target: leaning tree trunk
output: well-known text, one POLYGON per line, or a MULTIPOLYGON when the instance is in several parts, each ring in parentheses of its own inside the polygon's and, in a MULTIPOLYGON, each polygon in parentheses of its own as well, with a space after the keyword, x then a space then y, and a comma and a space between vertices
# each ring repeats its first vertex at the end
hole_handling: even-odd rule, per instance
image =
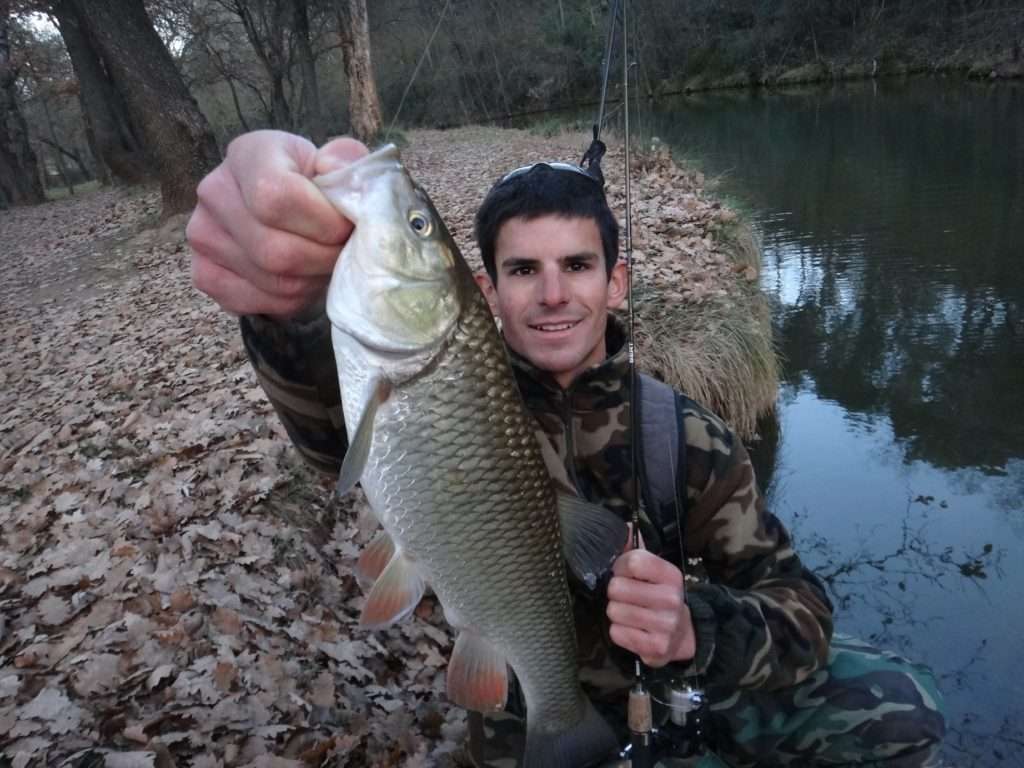
POLYGON ((145 148, 154 161, 161 184, 164 217, 186 211, 195 205, 197 184, 219 161, 219 152, 211 129, 188 90, 167 49, 156 32, 141 0, 101 0, 70 0, 99 52, 114 85, 123 96, 133 123, 139 129, 145 148))
POLYGON ((30 144, 28 129, 17 96, 17 73, 11 62, 8 28, 10 17, 5 8, 0 15, 0 183, 4 196, 12 205, 41 203, 46 199, 40 179, 38 159, 30 144))
POLYGON ((130 184, 139 183, 151 177, 154 171, 140 139, 141 132, 133 125, 125 103, 112 82, 101 60, 100 54, 72 0, 52 0, 51 5, 77 78, 79 100, 84 117, 91 150, 99 166, 106 166, 99 175, 102 180, 107 168, 117 180, 130 184))
POLYGON ((372 68, 366 0, 338 0, 339 31, 344 63, 349 89, 349 105, 351 129, 354 136, 365 143, 371 143, 379 137, 382 131, 381 107, 372 68))

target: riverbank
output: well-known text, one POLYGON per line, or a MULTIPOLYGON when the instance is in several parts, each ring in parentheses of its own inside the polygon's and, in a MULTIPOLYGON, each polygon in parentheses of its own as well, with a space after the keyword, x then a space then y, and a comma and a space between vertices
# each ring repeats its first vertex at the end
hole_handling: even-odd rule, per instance
POLYGON ((933 51, 887 46, 876 52, 819 57, 799 64, 775 65, 754 68, 725 66, 712 64, 674 77, 664 79, 651 89, 651 95, 658 97, 687 93, 737 88, 785 87, 794 85, 905 77, 916 75, 938 75, 990 81, 1017 80, 1024 77, 1024 60, 1019 47, 993 51, 965 51, 961 49, 945 54, 937 54, 933 51))
MULTIPOLYGON (((16 764, 109 760, 142 765, 308 765, 332 756, 338 766, 458 765, 465 716, 445 702, 444 668, 452 647, 439 606, 428 597, 414 619, 386 632, 366 633, 356 627, 363 596, 351 572, 366 536, 356 521, 365 504, 356 493, 339 506, 332 499, 333 479, 317 477, 299 461, 247 361, 235 321, 191 287, 182 219, 154 229, 160 196, 156 189, 110 189, 0 214, 5 296, 0 315, 4 359, 0 374, 0 732, 0 749, 16 764)), ((703 195, 701 175, 675 167, 664 154, 637 164, 633 181, 636 259, 646 366, 664 365, 692 391, 736 393, 727 376, 699 362, 732 344, 738 364, 758 337, 757 260, 749 249, 743 262, 735 215, 703 195)), ((469 128, 450 132, 413 132, 403 155, 472 261, 472 216, 482 194, 500 173, 538 158, 575 159, 582 148, 578 135, 542 139, 521 131, 469 128)), ((622 210, 621 148, 613 147, 606 163, 612 205, 622 210)), ((749 396, 751 413, 774 403, 775 376, 765 374, 763 392, 749 396)))

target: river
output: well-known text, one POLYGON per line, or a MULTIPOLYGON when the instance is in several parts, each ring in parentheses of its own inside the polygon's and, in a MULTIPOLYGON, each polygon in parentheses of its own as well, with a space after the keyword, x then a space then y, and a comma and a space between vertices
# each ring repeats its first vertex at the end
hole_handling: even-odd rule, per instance
POLYGON ((657 136, 716 182, 716 191, 745 212, 763 241, 762 287, 772 300, 775 334, 783 360, 778 442, 763 448, 773 467, 762 480, 771 505, 794 533, 799 551, 828 582, 837 606, 838 628, 930 665, 939 676, 947 700, 949 728, 944 754, 954 766, 1024 765, 1024 701, 1016 671, 1024 644, 1024 324, 1024 86, 938 79, 908 79, 760 92, 722 92, 675 98, 642 108, 636 120, 645 134, 657 136))

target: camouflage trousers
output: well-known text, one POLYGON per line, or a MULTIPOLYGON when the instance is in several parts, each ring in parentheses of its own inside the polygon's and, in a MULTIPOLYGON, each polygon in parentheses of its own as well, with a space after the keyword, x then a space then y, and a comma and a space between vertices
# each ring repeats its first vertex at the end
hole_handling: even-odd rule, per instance
MULTIPOLYGON (((696 766, 702 768, 768 766, 875 766, 879 768, 931 768, 938 765, 938 750, 945 728, 942 698, 931 670, 847 636, 837 635, 833 638, 827 665, 798 686, 769 692, 707 690, 710 705, 704 717, 709 753, 697 758, 662 756, 657 764, 665 768, 696 766)), ((477 768, 514 768, 523 747, 522 721, 505 714, 486 718, 471 712, 469 753, 477 768)), ((609 722, 625 723, 624 710, 609 714, 609 722)), ((622 765, 621 761, 610 760, 606 768, 622 765)))

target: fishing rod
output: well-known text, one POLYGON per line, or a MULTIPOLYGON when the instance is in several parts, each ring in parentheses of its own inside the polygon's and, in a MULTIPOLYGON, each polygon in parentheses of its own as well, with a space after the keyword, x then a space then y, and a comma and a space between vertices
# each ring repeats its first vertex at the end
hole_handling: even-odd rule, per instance
MULTIPOLYGON (((654 697, 649 689, 643 660, 637 654, 634 658, 634 681, 628 697, 627 722, 631 742, 620 754, 620 758, 627 760, 630 768, 652 768, 661 750, 673 756, 688 756, 698 754, 704 751, 702 714, 706 697, 701 689, 688 683, 665 682, 659 689, 662 698, 654 697), (660 728, 655 725, 654 702, 668 713, 660 728)), ((629 102, 629 36, 627 0, 614 0, 606 40, 600 103, 598 117, 593 127, 593 141, 581 161, 604 183, 599 162, 606 149, 599 137, 606 117, 605 108, 617 22, 622 21, 622 101, 623 111, 625 224, 624 245, 627 277, 628 333, 627 348, 628 373, 630 380, 630 467, 632 491, 631 511, 633 548, 640 549, 641 493, 638 466, 639 409, 636 402, 639 380, 636 358, 636 326, 633 288, 634 262, 633 255, 630 145, 631 141, 629 102)), ((682 536, 682 515, 677 499, 676 510, 678 532, 682 536)), ((680 559, 685 555, 680 541, 680 559)))
MULTIPOLYGON (((632 545, 634 549, 640 549, 640 492, 637 448, 639 429, 638 410, 636 406, 636 394, 638 390, 638 377, 635 352, 635 308, 633 292, 634 261, 633 256, 632 226, 629 101, 628 0, 621 1, 622 48, 625 224, 624 240, 627 269, 628 337, 627 357, 630 381, 630 455, 632 493, 632 545)), ((654 768, 654 732, 652 699, 644 681, 644 664, 637 654, 634 658, 634 683, 628 697, 627 722, 630 734, 630 768, 654 768)))

